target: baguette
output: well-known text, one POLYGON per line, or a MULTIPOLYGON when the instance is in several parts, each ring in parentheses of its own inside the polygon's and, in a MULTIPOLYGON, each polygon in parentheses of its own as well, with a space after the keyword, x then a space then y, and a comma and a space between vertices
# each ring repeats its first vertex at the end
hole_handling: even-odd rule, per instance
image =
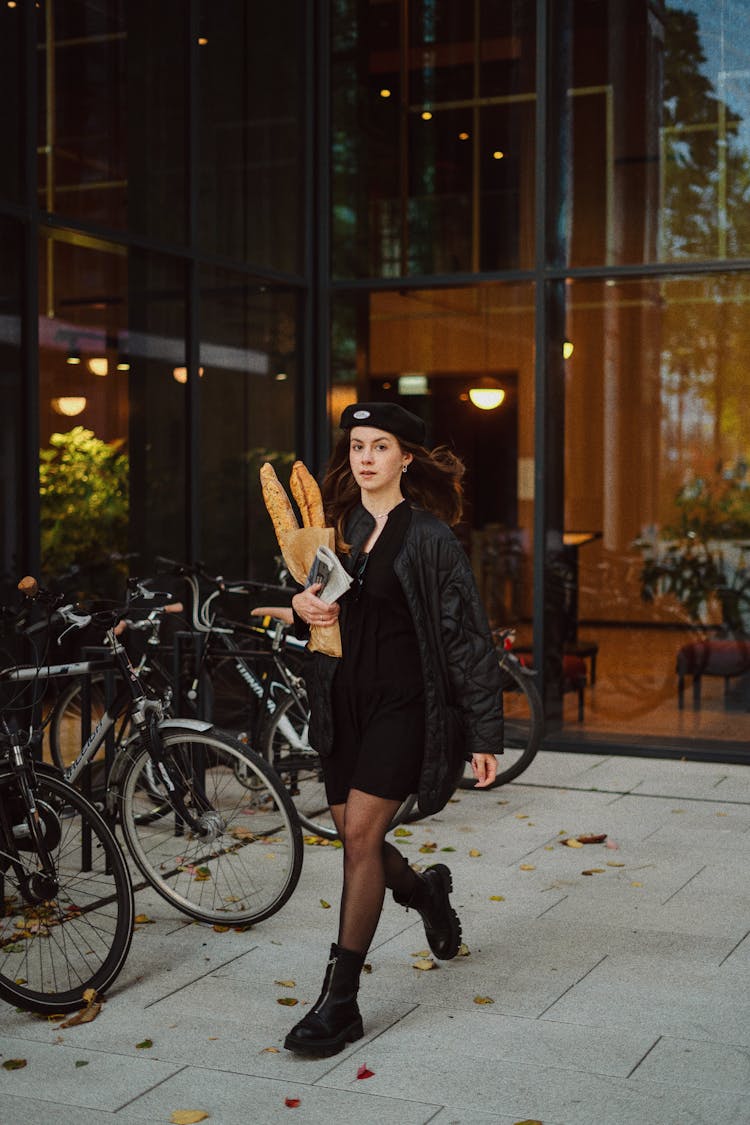
POLYGON ((261 486, 264 501, 269 514, 272 520, 277 539, 281 545, 281 536, 286 532, 300 528, 287 493, 279 481, 272 465, 267 461, 261 466, 260 473, 261 486))
POLYGON ((299 508, 304 526, 321 528, 325 527, 325 517, 321 492, 317 482, 302 461, 296 461, 292 468, 290 483, 292 494, 299 508))

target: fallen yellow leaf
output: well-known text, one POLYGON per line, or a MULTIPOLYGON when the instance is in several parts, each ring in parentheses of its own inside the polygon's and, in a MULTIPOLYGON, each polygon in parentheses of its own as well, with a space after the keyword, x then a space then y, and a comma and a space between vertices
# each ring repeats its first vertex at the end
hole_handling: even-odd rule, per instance
POLYGON ((279 1048, 271 1046, 262 1049, 260 1053, 280 1053, 279 1048))
POLYGON ((493 1004, 494 1000, 487 996, 474 996, 474 1003, 480 1005, 484 1005, 493 1004))
POLYGON ((153 920, 145 914, 139 914, 134 917, 134 923, 139 925, 150 924, 154 924, 153 920))
POLYGON ((274 983, 279 986, 292 988, 297 986, 295 980, 275 980, 274 983))
POLYGON ((480 850, 476 849, 471 849, 469 852, 469 856, 472 857, 480 857, 482 853, 481 852, 480 850))
POLYGON ((525 871, 532 871, 536 869, 535 865, 529 864, 521 864, 519 867, 520 870, 525 871))
POLYGON ((505 901, 505 897, 501 895, 494 895, 490 896, 490 901, 494 901, 499 902, 505 901))
POLYGON ((208 1119, 209 1115, 207 1112, 199 1110, 174 1110, 169 1119, 172 1125, 195 1125, 204 1120, 208 1119))
POLYGON ((554 845, 545 845, 544 848, 544 850, 554 850, 554 845))
POLYGON ((402 838, 412 836, 412 832, 408 829, 403 827, 397 827, 394 831, 394 836, 402 838))
POLYGON ((437 967, 434 961, 430 958, 422 958, 413 962, 413 967, 418 970, 427 971, 434 969, 437 967))
POLYGON ((528 819, 528 814, 524 814, 518 813, 520 814, 515 814, 516 818, 519 819, 528 819))
POLYGON ((430 950, 423 950, 412 953, 411 956, 421 958, 425 958, 430 956, 430 950))
POLYGON ((464 957, 470 956, 471 952, 467 944, 461 943, 457 956, 464 957))
POLYGON ((642 883, 637 881, 633 881, 630 885, 633 887, 642 887, 642 883))
POLYGON ((86 1007, 62 1023, 58 1025, 58 1030, 90 1022, 96 1018, 102 1009, 102 1002, 96 999, 98 993, 93 989, 86 989, 83 994, 83 998, 86 1003, 86 1007))
POLYGON ((320 906, 325 909, 329 909, 331 904, 325 900, 321 898, 320 901, 320 906))
POLYGON ((624 862, 614 861, 606 861, 606 865, 609 867, 620 868, 625 866, 624 862))
POLYGON ((579 840, 572 838, 567 838, 561 842, 566 846, 573 848, 581 848, 584 846, 579 840))
POLYGON ((294 997, 282 997, 277 999, 277 1003, 284 1006, 294 1006, 298 1004, 298 999, 294 997))
POLYGON ((226 925, 215 924, 213 927, 214 932, 220 933, 224 933, 230 931, 230 926, 226 925))

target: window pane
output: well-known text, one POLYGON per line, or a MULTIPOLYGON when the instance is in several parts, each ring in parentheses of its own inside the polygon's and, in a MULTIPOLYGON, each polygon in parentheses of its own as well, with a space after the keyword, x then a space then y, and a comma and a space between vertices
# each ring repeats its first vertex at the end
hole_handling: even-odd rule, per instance
MULTIPOLYGON (((746 358, 749 341, 750 280, 745 276, 718 276, 576 283, 569 286, 568 337, 573 350, 566 362, 566 530, 584 535, 568 573, 570 614, 567 624, 568 654, 574 656, 579 645, 598 646, 596 677, 585 707, 585 732, 667 740, 689 737, 744 740, 750 735, 748 681, 743 677, 745 637, 750 630, 750 571, 745 553, 750 545, 750 411, 746 391, 746 358), (706 661, 699 707, 693 707, 691 670, 698 670, 706 661), (684 707, 680 707, 677 672, 681 667, 688 678, 684 707)), ((573 696, 566 715, 573 729, 579 729, 573 696)))
POLYGON ((529 267, 533 264, 534 135, 535 127, 534 67, 535 49, 534 4, 524 0, 512 5, 461 5, 424 1, 411 7, 406 33, 399 24, 399 5, 389 2, 365 5, 339 0, 333 15, 333 271, 339 276, 392 276, 529 267))
POLYGON ((676 0, 667 7, 635 3, 615 5, 576 3, 573 8, 572 59, 558 55, 560 66, 572 65, 572 79, 560 126, 573 160, 569 263, 579 265, 742 257, 750 254, 750 81, 750 38, 746 33, 750 11, 746 0, 676 0))
POLYGON ((484 600, 493 625, 520 625, 522 640, 530 639, 531 597, 531 537, 533 517, 533 412, 534 392, 533 331, 533 286, 527 285, 488 285, 455 289, 378 292, 338 298, 334 303, 332 421, 336 427, 343 407, 356 398, 397 402, 426 420, 429 446, 449 444, 466 463, 464 519, 456 531, 471 556, 484 600), (505 395, 494 409, 480 409, 471 402, 470 392, 488 381, 505 395))
POLYGON ((20 225, 0 217, 0 243, 4 247, 0 259, 0 384, 3 396, 3 408, 0 414, 0 595, 10 603, 18 579, 23 557, 22 539, 27 518, 23 505, 22 480, 23 449, 21 444, 23 433, 21 351, 21 285, 23 253, 20 225))
POLYGON ((297 385, 296 338, 297 299, 294 293, 270 289, 228 271, 205 269, 201 276, 201 471, 199 504, 202 522, 203 558, 212 572, 275 582, 279 548, 260 493, 259 471, 263 461, 271 460, 286 487, 294 454, 294 404, 297 385))
POLYGON ((303 157, 304 151, 302 106, 304 94, 303 38, 305 21, 303 0, 279 0, 272 4, 249 4, 244 0, 225 0, 220 4, 203 0, 200 6, 199 96, 200 146, 200 241, 204 250, 290 272, 301 270, 302 253, 300 212, 304 195, 303 157))
POLYGON ((21 201, 24 188, 22 174, 22 145, 24 116, 18 109, 24 104, 23 83, 23 22, 24 18, 22 8, 18 5, 12 8, 3 5, 0 9, 0 133, 3 145, 3 155, 0 161, 0 195, 14 202, 21 201))
POLYGON ((46 578, 82 592, 121 598, 128 564, 124 556, 134 551, 139 555, 131 569, 146 573, 155 554, 183 556, 185 540, 185 388, 178 375, 184 368, 184 290, 183 265, 134 251, 130 260, 124 247, 78 245, 75 236, 44 236, 40 243, 40 353, 41 527, 42 565, 46 578))
POLYGON ((46 4, 39 9, 38 34, 39 122, 39 203, 46 211, 104 227, 125 228, 166 241, 185 242, 185 62, 186 8, 177 0, 165 0, 157 5, 126 5, 123 1, 97 6, 83 0, 71 0, 64 4, 46 4))

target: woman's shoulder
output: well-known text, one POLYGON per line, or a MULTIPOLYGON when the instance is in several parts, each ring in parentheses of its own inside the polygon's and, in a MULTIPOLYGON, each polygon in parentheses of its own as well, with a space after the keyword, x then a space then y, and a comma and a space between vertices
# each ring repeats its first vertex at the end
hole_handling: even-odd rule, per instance
POLYGON ((452 530, 447 524, 434 514, 421 508, 413 507, 411 511, 411 520, 410 527, 415 535, 427 538, 433 538, 438 541, 451 541, 458 542, 452 530))

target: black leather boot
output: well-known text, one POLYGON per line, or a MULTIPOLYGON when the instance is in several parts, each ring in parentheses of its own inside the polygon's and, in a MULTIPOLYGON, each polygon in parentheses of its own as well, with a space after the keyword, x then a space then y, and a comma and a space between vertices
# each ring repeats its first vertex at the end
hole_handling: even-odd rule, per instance
POLYGON ((360 975, 364 960, 363 955, 332 944, 330 958, 326 971, 322 992, 315 1004, 305 1017, 295 1025, 286 1037, 284 1045, 286 1049, 302 1053, 321 1055, 335 1054, 347 1044, 363 1037, 362 1021, 357 1002, 360 975))
POLYGON ((416 909, 422 918, 428 943, 433 954, 440 959, 445 960, 454 958, 459 950, 461 942, 461 925, 457 914, 450 904, 449 895, 452 889, 452 877, 447 865, 438 864, 426 869, 423 873, 414 873, 417 880, 414 890, 407 896, 393 892, 394 899, 398 904, 416 909))

